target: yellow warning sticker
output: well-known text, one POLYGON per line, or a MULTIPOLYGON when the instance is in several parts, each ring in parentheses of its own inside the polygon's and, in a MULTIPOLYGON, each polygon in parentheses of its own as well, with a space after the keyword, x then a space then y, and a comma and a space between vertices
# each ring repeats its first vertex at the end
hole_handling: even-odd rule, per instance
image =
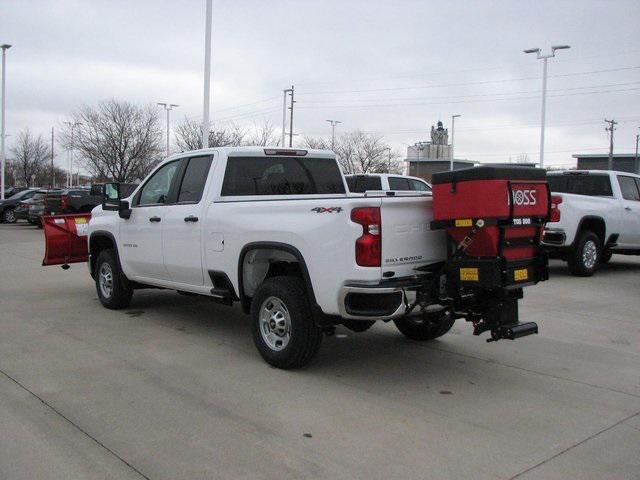
POLYGON ((456 220, 455 221, 455 226, 458 227, 471 227, 472 225, 472 219, 458 219, 456 220))
POLYGON ((514 271, 514 280, 517 281, 523 281, 528 280, 528 271, 525 267, 525 269, 519 269, 514 271))
POLYGON ((479 276, 478 269, 476 268, 460 268, 460 280, 463 281, 479 281, 479 276))
POLYGON ((75 218, 75 221, 76 225, 79 224, 85 224, 87 223, 87 219, 85 217, 81 217, 79 218, 75 218))

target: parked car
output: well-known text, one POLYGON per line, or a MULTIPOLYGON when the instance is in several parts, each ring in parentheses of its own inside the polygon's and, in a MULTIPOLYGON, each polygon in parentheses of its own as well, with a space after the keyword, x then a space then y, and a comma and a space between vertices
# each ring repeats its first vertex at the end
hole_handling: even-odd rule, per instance
POLYGON ((345 176, 350 193, 363 193, 366 191, 404 191, 431 192, 431 185, 421 178, 391 174, 351 174, 345 176))
POLYGON ((590 276, 595 272, 600 264, 608 262, 613 254, 640 255, 640 175, 614 171, 577 171, 549 172, 547 177, 552 194, 552 216, 544 232, 543 243, 550 256, 567 261, 572 274, 580 276, 590 276))
POLYGON ((19 192, 26 190, 27 190, 27 187, 14 187, 16 186, 12 187, 5 188, 5 191, 4 198, 7 199, 19 192))
MULTIPOLYGON (((30 214, 32 206, 41 207, 44 205, 44 199, 50 190, 44 189, 34 190, 33 196, 25 200, 21 200, 16 207, 14 211, 15 218, 25 220, 34 225, 39 224, 39 216, 31 215, 30 214)), ((60 189, 56 189, 52 191, 60 191, 60 189)), ((39 214, 42 215, 42 209, 39 214)))
MULTIPOLYGON (((51 194, 46 197, 44 213, 46 215, 81 213, 91 212, 95 206, 102 204, 103 195, 102 190, 104 184, 94 184, 90 187, 76 187, 64 190, 60 193, 51 194)), ((120 184, 121 193, 124 197, 129 196, 132 191, 136 188, 138 184, 126 183, 120 184)))
POLYGON ((21 201, 23 202, 33 197, 37 190, 33 189, 26 189, 16 193, 10 197, 0 202, 0 221, 7 223, 15 223, 17 219, 15 211, 21 201))
POLYGON ((538 248, 539 229, 548 212, 548 192, 544 171, 537 169, 476 169, 465 177, 460 169, 452 179, 444 178, 440 189, 445 203, 455 205, 460 221, 448 215, 455 210, 440 207, 441 222, 430 228, 436 210, 434 197, 415 193, 390 197, 383 192, 365 197, 350 195, 333 151, 244 147, 229 147, 179 153, 160 163, 131 196, 122 197, 120 184, 105 184, 105 201, 88 214, 45 219, 46 253, 43 265, 88 261, 100 303, 111 310, 129 306, 135 288, 157 287, 206 296, 225 305, 240 302, 245 313, 251 313, 254 343, 265 361, 279 368, 296 368, 308 363, 319 348, 323 333, 332 334, 339 323, 355 331, 364 331, 378 320, 394 322, 401 333, 414 340, 431 340, 447 333, 457 317, 473 322, 475 335, 490 330, 492 340, 513 339, 538 332, 536 323, 518 324, 517 303, 522 294, 522 287, 546 279, 546 258, 538 248), (482 228, 485 222, 471 220, 485 215, 528 216, 530 228, 514 232, 526 248, 501 243, 506 235, 493 232, 514 229, 513 224, 490 224, 480 233, 473 257, 465 257, 463 250, 447 252, 447 235, 465 235, 464 227, 482 228), (536 206, 508 206, 509 192, 537 192, 540 199, 536 206), (464 203, 447 200, 458 191, 475 201, 464 203), (491 196, 482 193, 496 185, 503 189, 491 196), (512 187, 509 179, 531 180, 512 187), (457 183, 457 191, 446 183, 457 183))

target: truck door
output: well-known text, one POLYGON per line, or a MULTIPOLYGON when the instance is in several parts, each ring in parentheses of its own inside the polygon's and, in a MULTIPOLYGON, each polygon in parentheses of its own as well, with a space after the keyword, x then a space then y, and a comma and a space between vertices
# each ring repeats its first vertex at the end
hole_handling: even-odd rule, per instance
POLYGON ((129 276, 168 280, 168 275, 164 266, 162 250, 162 226, 167 210, 171 191, 175 183, 181 161, 177 160, 163 165, 149 178, 140 191, 133 199, 131 207, 132 211, 130 218, 121 220, 120 227, 120 234, 122 243, 119 250, 124 260, 125 273, 129 276))
POLYGON ((619 246, 623 248, 640 248, 640 181, 634 177, 623 175, 617 175, 618 182, 620 187, 622 199, 621 201, 624 209, 622 213, 621 231, 618 240, 619 246))
POLYGON ((213 159, 212 155, 184 158, 185 165, 181 169, 182 173, 176 195, 175 203, 166 207, 166 211, 162 221, 162 235, 164 264, 170 281, 199 286, 204 284, 202 253, 202 226, 205 201, 204 191, 213 159))

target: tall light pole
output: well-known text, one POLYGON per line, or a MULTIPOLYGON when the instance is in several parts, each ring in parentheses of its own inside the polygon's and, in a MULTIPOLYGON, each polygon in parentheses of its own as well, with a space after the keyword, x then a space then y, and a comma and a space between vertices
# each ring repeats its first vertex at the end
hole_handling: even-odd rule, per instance
POLYGON ((166 125, 166 156, 168 157, 170 154, 170 114, 171 110, 175 107, 179 107, 179 105, 175 104, 160 103, 160 102, 156 105, 162 106, 166 111, 167 120, 166 125))
POLYGON ((454 142, 455 122, 455 118, 460 117, 462 116, 459 114, 455 114, 453 115, 452 116, 452 123, 451 144, 451 152, 450 171, 454 170, 454 142))
POLYGON ((212 0, 206 0, 205 40, 205 56, 204 79, 203 117, 202 124, 202 148, 208 148, 208 142, 210 121, 209 119, 210 97, 211 62, 212 10, 212 0))
POLYGON ((334 150, 335 148, 335 126, 343 122, 336 120, 326 120, 327 123, 328 121, 331 125, 332 129, 332 138, 331 149, 334 150))
POLYGON ((2 69, 1 92, 1 112, 0 143, 0 162, 1 166, 0 181, 0 199, 5 200, 5 143, 6 135, 5 131, 6 103, 6 51, 12 46, 8 44, 2 44, 0 47, 2 50, 2 69))
POLYGON ((537 53, 537 59, 543 59, 543 73, 542 96, 541 119, 541 127, 540 150, 539 159, 540 167, 543 168, 544 162, 544 144, 545 126, 546 104, 547 69, 548 58, 555 57, 555 51, 563 49, 569 49, 570 45, 557 45, 551 47, 551 53, 547 54, 542 54, 542 50, 539 48, 528 49, 524 50, 524 54, 537 53))
POLYGON ((71 144, 68 150, 67 155, 67 175, 66 186, 71 187, 73 183, 73 154, 75 146, 74 135, 74 128, 82 124, 78 122, 72 122, 67 121, 62 122, 70 127, 70 138, 71 144))
POLYGON ((640 138, 640 134, 636 134, 635 156, 634 174, 635 173, 639 173, 640 171, 640 167, 638 154, 638 150, 640 138))

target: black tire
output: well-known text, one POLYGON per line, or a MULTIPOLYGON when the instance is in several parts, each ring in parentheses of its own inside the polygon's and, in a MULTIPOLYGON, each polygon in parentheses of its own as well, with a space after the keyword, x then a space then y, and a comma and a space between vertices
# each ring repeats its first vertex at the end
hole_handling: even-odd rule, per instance
POLYGON ((272 366, 283 369, 299 368, 308 364, 313 358, 320 346, 322 338, 322 331, 314 322, 308 298, 302 281, 299 277, 287 276, 278 276, 267 279, 255 292, 251 305, 252 331, 254 342, 263 359, 272 366), (272 315, 280 314, 280 322, 276 323, 271 320, 261 321, 261 313, 270 306, 277 311, 272 315), (266 338, 270 334, 275 346, 271 347, 266 338), (282 306, 289 319, 287 328, 286 319, 283 315, 282 306), (282 335, 274 332, 277 328, 281 329, 282 335), (281 304, 273 303, 275 298, 281 304), (278 340, 281 346, 278 350, 278 340), (288 340, 286 336, 287 331, 289 335, 288 340))
POLYGON ((40 216, 36 222, 36 224, 38 229, 43 229, 43 222, 41 217, 40 216))
POLYGON ((131 301, 134 290, 130 287, 126 278, 120 269, 116 254, 113 249, 105 249, 98 255, 95 268, 95 279, 97 294, 99 299, 103 306, 109 309, 120 309, 128 307, 131 301), (108 280, 103 278, 103 273, 106 277, 110 271, 110 283, 111 287, 109 295, 108 280), (107 286, 101 287, 101 281, 107 281, 107 286))
POLYGON ((3 211, 2 216, 2 221, 5 223, 10 223, 8 224, 16 223, 17 220, 14 213, 14 209, 12 208, 8 208, 3 211))
POLYGON ((28 223, 31 225, 36 225, 36 222, 30 219, 27 219, 28 223))
POLYGON ((407 317, 394 320, 394 322, 399 331, 409 339, 417 341, 426 341, 435 339, 444 335, 451 329, 456 319, 447 312, 443 313, 433 314, 425 316, 419 316, 407 317))
POLYGON ((611 250, 605 250, 604 252, 603 250, 600 260, 600 264, 605 264, 609 262, 611 260, 613 253, 611 250))
POLYGON ((592 276, 595 272, 602 256, 602 248, 600 239, 596 234, 588 230, 584 230, 579 236, 568 256, 567 260, 571 274, 575 276, 592 276))

